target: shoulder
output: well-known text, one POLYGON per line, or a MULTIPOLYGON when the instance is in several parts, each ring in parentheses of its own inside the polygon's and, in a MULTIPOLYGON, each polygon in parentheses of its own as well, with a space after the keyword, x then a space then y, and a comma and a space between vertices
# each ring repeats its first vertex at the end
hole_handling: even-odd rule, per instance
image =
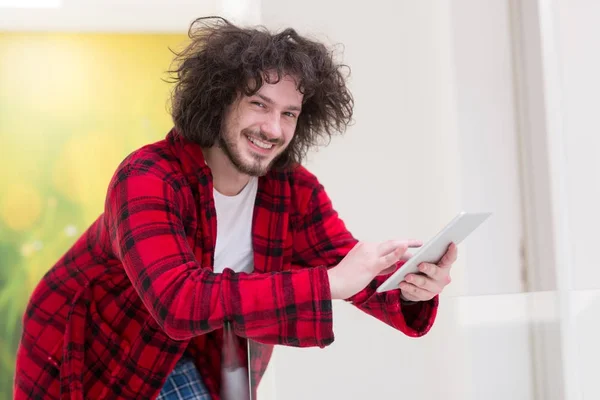
POLYGON ((303 214, 308 213, 311 209, 330 202, 329 198, 322 183, 319 181, 318 177, 301 164, 293 167, 288 173, 288 177, 290 184, 293 204, 296 210, 303 214))
POLYGON ((161 184, 167 184, 178 190, 180 189, 185 180, 178 160, 171 150, 165 139, 157 142, 146 145, 132 152, 120 163, 115 172, 109 188, 110 189, 124 180, 135 178, 137 179, 142 178, 148 181, 154 181, 161 184))
MULTIPOLYGON (((130 203, 134 199, 158 199, 169 204, 180 213, 182 217, 192 215, 191 211, 195 209, 196 203, 191 185, 186 176, 179 160, 174 153, 168 143, 160 141, 142 147, 130 153, 119 165, 113 175, 107 188, 105 204, 105 212, 110 213, 121 205, 130 203)), ((144 200, 148 206, 150 202, 144 200)))
POLYGON ((106 216, 122 218, 134 212, 145 211, 172 213, 185 222, 186 229, 193 230, 198 202, 192 189, 192 184, 185 173, 180 160, 169 144, 164 141, 159 141, 142 147, 130 153, 118 166, 111 179, 107 189, 104 212, 106 216))
POLYGON ((309 190, 311 191, 322 186, 315 174, 314 174, 305 167, 299 164, 290 169, 289 174, 290 185, 291 184, 293 188, 301 190, 309 190))

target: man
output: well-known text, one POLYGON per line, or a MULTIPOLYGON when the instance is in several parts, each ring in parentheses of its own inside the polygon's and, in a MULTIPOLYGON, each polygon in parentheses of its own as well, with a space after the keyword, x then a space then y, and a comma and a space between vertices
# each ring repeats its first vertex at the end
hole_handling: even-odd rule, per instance
POLYGON ((234 353, 245 354, 248 339, 268 346, 252 361, 251 370, 256 383, 266 366, 272 345, 325 347, 333 342, 331 300, 341 298, 413 338, 427 333, 436 317, 438 295, 449 282, 449 270, 456 257, 456 246, 451 246, 439 265, 421 264, 422 274, 409 276, 399 289, 376 295, 375 288, 402 263, 408 247, 421 245, 415 241, 358 242, 344 226, 319 180, 299 164, 306 153, 320 138, 344 131, 352 116, 353 100, 342 73, 325 46, 302 37, 291 29, 275 34, 256 29, 241 29, 223 20, 201 19, 192 24, 190 45, 176 58, 172 113, 175 126, 164 140, 146 146, 129 155, 118 168, 108 188, 104 212, 47 274, 32 295, 23 320, 23 333, 17 357, 14 398, 85 399, 221 398, 229 359, 222 354, 224 342, 233 338, 234 353))

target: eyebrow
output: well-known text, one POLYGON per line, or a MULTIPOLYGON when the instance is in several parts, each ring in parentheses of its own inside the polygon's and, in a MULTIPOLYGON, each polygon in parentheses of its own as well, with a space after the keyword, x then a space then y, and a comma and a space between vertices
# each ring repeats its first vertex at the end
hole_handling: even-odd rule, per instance
MULTIPOLYGON (((260 98, 270 105, 273 105, 275 102, 271 99, 263 94, 257 93, 256 96, 260 98)), ((301 112, 301 108, 297 106, 291 105, 286 108, 289 110, 301 112)))

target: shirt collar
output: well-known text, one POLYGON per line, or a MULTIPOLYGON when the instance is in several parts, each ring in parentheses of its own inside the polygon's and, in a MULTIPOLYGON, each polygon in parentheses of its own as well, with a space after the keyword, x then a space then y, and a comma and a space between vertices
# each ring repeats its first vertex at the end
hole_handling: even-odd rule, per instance
POLYGON ((180 135, 176 128, 172 128, 170 132, 167 135, 166 139, 172 149, 175 156, 179 161, 183 170, 186 175, 201 176, 211 176, 210 169, 206 163, 202 149, 200 145, 180 135))

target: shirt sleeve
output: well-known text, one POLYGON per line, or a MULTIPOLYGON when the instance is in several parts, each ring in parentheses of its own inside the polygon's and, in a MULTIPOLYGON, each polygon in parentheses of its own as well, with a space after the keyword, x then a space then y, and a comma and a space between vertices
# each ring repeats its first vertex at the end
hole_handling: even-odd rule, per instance
POLYGON ((333 342, 331 297, 326 268, 320 268, 261 274, 234 273, 230 268, 219 274, 213 272, 210 266, 200 264, 194 255, 182 221, 185 206, 183 197, 170 183, 150 173, 128 173, 126 168, 115 175, 107 196, 106 215, 113 251, 123 264, 126 273, 145 306, 167 335, 177 340, 185 340, 223 327, 224 323, 230 322, 235 334, 263 343, 303 347, 312 346, 323 347, 333 342))
MULTIPOLYGON (((301 222, 295 234, 294 249, 294 265, 317 267, 323 265, 329 268, 337 265, 355 245, 357 241, 348 230, 334 209, 331 201, 321 184, 313 177, 315 187, 309 200, 301 222)), ((376 289, 389 275, 376 277, 365 289, 346 300, 361 310, 412 337, 417 337, 426 334, 432 326, 436 317, 439 298, 435 297, 429 301, 409 304, 402 301, 400 295, 400 289, 393 290, 377 294, 376 289)))

